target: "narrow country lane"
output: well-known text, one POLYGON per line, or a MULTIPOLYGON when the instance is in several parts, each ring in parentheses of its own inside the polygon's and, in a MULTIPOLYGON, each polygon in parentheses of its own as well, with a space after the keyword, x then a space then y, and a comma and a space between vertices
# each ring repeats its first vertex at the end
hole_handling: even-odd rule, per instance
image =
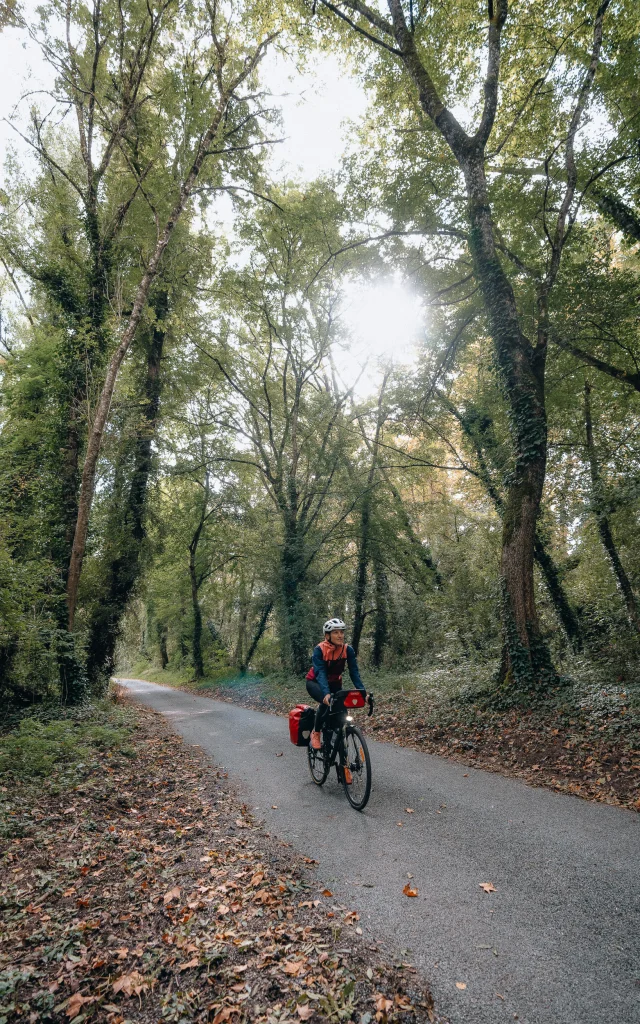
POLYGON ((188 743, 197 744, 243 788, 246 798, 268 829, 319 861, 319 876, 339 900, 360 911, 364 934, 382 938, 423 972, 431 983, 437 1008, 455 1024, 488 1024, 517 1020, 524 1024, 636 1024, 640 1021, 640 821, 631 812, 554 793, 408 749, 372 742, 373 786, 371 801, 363 815, 351 810, 333 775, 321 791, 310 782, 305 751, 290 745, 285 719, 145 682, 120 679, 135 699, 164 714, 188 743), (409 899, 401 893, 409 875, 420 896, 409 899), (491 881, 497 891, 488 895, 479 886, 491 881))

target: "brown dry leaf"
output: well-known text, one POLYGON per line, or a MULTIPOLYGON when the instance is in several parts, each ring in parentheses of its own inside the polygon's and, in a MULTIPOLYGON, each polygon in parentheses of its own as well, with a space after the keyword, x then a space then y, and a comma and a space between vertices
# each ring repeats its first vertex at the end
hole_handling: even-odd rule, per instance
POLYGON ((284 973, 294 977, 298 977, 305 968, 305 962, 302 960, 298 961, 289 961, 284 964, 284 973))
POLYGON ((189 969, 199 966, 200 961, 198 957, 196 957, 191 960, 179 966, 177 970, 182 971, 189 969))
POLYGON ((303 1005, 298 1005, 296 1008, 298 1014, 301 1020, 309 1020, 313 1014, 313 1009, 308 1003, 303 1005))
POLYGON ((479 883, 480 888, 481 888, 487 893, 496 892, 496 889, 491 882, 485 882, 483 883, 479 883))
POLYGON ((175 899, 179 899, 181 888, 176 886, 165 893, 163 900, 164 905, 168 905, 170 903, 175 899))
POLYGON ((262 881, 264 877, 264 872, 258 872, 251 877, 250 885, 253 886, 258 885, 262 881))
POLYGON ((239 1013, 241 1008, 238 1006, 231 1006, 222 1009, 217 1013, 213 1020, 212 1024, 223 1024, 223 1022, 228 1021, 234 1014, 239 1013))
POLYGON ((376 1011, 382 1013, 386 1013, 393 1008, 393 1000, 386 998, 382 993, 376 993, 374 997, 375 1001, 376 1011))
POLYGON ((465 990, 467 986, 466 983, 462 982, 456 982, 456 987, 460 990, 465 990))
POLYGON ((408 807, 406 808, 405 809, 406 813, 411 814, 413 814, 414 813, 414 809, 408 807))
POLYGON ((149 986, 144 977, 138 971, 134 971, 129 974, 123 975, 113 983, 112 987, 113 993, 123 992, 129 998, 133 995, 139 995, 148 990, 149 986))
POLYGON ((407 883, 402 890, 404 895, 408 897, 418 897, 418 890, 411 887, 410 883, 407 883))
POLYGON ((329 889, 325 889, 322 891, 322 895, 326 897, 332 897, 333 895, 332 891, 329 890, 329 889))
POLYGON ((65 1014, 69 1019, 72 1019, 79 1015, 83 1006, 95 1002, 95 997, 85 997, 78 991, 71 996, 66 1005, 65 1014))

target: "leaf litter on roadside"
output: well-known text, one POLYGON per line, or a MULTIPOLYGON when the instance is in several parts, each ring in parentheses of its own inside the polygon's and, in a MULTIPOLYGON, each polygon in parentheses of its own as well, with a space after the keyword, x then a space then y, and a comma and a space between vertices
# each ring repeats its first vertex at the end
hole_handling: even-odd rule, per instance
POLYGON ((140 1024, 189 1021, 226 1024, 364 1019, 379 1023, 437 1020, 428 988, 364 944, 357 911, 338 906, 328 910, 315 876, 316 863, 269 835, 232 793, 224 769, 210 767, 201 753, 185 746, 153 712, 138 708, 134 752, 107 754, 70 793, 57 794, 54 787, 16 786, 10 797, 4 792, 6 832, 0 864, 0 906, 5 924, 0 953, 0 1016, 36 1024, 77 1021, 140 1024))

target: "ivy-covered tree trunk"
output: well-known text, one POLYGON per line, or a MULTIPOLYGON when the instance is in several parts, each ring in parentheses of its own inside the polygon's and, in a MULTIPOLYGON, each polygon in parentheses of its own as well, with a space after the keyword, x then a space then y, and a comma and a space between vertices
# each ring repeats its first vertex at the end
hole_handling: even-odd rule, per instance
POLYGON ((592 504, 601 541, 609 560, 619 589, 623 597, 629 621, 633 629, 640 633, 640 615, 635 595, 630 581, 622 564, 613 535, 604 500, 603 487, 594 440, 591 405, 591 385, 585 380, 584 396, 586 441, 592 487, 592 504))
POLYGON ((515 297, 496 250, 483 161, 472 157, 463 168, 469 197, 468 212, 470 226, 469 244, 487 313, 502 385, 509 404, 513 453, 513 465, 504 501, 500 572, 502 593, 503 637, 503 658, 500 675, 503 682, 525 690, 546 685, 555 676, 549 654, 542 636, 536 605, 533 567, 536 531, 545 477, 547 453, 547 427, 544 387, 547 344, 533 345, 521 330, 515 297))
POLYGON ((238 669, 242 669, 244 662, 244 652, 246 645, 246 640, 247 624, 250 601, 250 589, 248 594, 245 580, 243 579, 240 586, 239 602, 238 633, 233 658, 233 663, 238 669))
POLYGON ((295 674, 303 674, 308 666, 308 653, 307 626, 304 600, 302 589, 306 574, 303 537, 301 537, 296 512, 289 509, 285 518, 285 526, 281 560, 282 607, 290 667, 295 674))
POLYGON ((192 646, 192 658, 195 678, 200 680, 204 675, 204 670, 202 648, 202 614, 199 601, 197 577, 195 562, 195 557, 197 546, 190 551, 189 574, 190 578, 193 619, 192 646))
POLYGON ((368 490, 363 497, 360 522, 360 534, 358 540, 358 553, 354 593, 354 608, 351 642, 356 655, 359 651, 359 645, 365 620, 365 603, 367 583, 367 572, 369 552, 371 507, 370 506, 370 494, 368 490))
POLYGON ((384 652, 389 640, 389 583, 384 567, 380 560, 376 558, 374 562, 375 602, 374 633, 373 640, 372 663, 375 668, 380 668, 383 662, 384 652))
MULTIPOLYGON (((114 499, 109 528, 111 543, 107 546, 106 583, 105 592, 94 606, 90 623, 87 650, 87 670, 90 680, 95 684, 113 671, 114 658, 120 623, 140 575, 146 529, 145 524, 148 484, 153 466, 152 448, 158 425, 162 382, 161 367, 165 337, 165 322, 168 310, 168 296, 165 290, 158 293, 154 303, 156 321, 146 340, 147 348, 146 370, 142 388, 143 401, 133 436, 133 454, 130 479, 127 487, 125 465, 117 466, 116 475, 122 483, 114 488, 114 499)), ((125 462, 131 450, 126 438, 120 458, 125 462)))
POLYGON ((264 603, 261 613, 258 624, 251 642, 248 647, 244 661, 241 667, 241 672, 245 673, 249 666, 252 658, 265 631, 270 614, 273 608, 273 600, 269 599, 264 603))

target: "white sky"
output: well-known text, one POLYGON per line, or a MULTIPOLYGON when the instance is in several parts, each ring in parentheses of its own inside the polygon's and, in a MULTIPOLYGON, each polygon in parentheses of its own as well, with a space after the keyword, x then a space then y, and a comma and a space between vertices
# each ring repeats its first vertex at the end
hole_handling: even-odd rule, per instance
MULTIPOLYGON (((359 121, 366 109, 366 96, 359 82, 343 71, 337 57, 318 55, 313 71, 301 75, 292 63, 272 51, 262 64, 265 83, 283 112, 285 141, 275 148, 271 161, 274 176, 310 180, 321 174, 337 171, 347 141, 349 121, 359 121)), ((349 384, 359 375, 363 364, 368 363, 357 390, 363 395, 373 387, 378 359, 411 362, 411 345, 417 338, 423 323, 422 308, 417 298, 402 288, 401 283, 391 277, 365 286, 352 281, 347 285, 344 318, 353 336, 353 344, 347 353, 341 351, 339 359, 343 376, 349 384)), ((22 159, 27 158, 28 150, 5 120, 12 115, 22 94, 33 91, 32 101, 45 110, 47 99, 36 91, 50 86, 54 80, 51 69, 42 59, 39 50, 21 30, 7 28, 0 35, 0 146, 4 154, 9 144, 16 147, 22 159)), ((19 127, 23 127, 28 116, 29 100, 23 100, 20 109, 19 127)))

